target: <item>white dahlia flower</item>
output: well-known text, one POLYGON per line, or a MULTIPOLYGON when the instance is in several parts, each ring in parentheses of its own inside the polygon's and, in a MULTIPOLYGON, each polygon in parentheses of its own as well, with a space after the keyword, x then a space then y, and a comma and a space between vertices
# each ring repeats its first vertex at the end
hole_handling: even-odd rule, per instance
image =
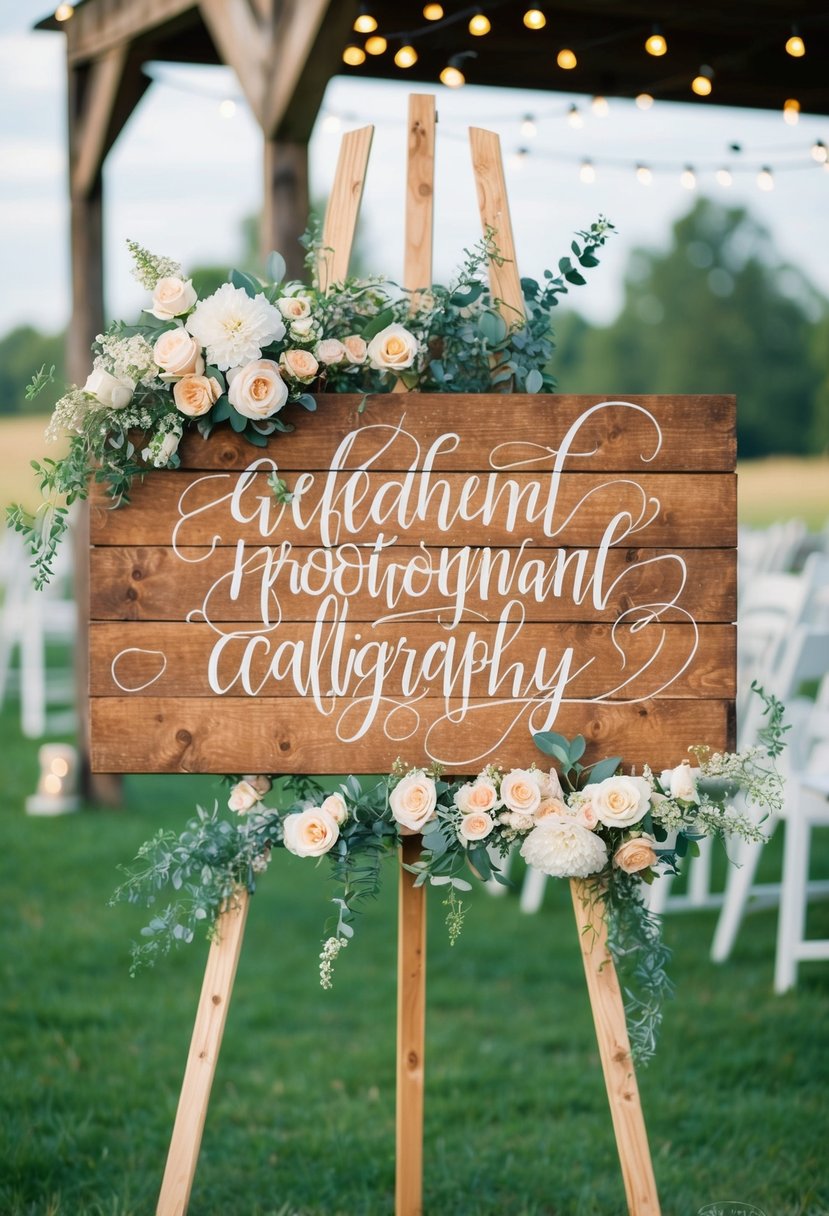
POLYGON ((607 863, 608 853, 606 844, 600 837, 574 821, 565 821, 549 817, 533 829, 525 839, 521 848, 521 855, 528 864, 553 877, 586 877, 602 870, 607 863))
POLYGON ((279 311, 261 293, 252 298, 242 289, 225 282, 215 293, 198 303, 186 324, 186 329, 206 348, 207 362, 223 370, 247 364, 261 357, 263 348, 285 336, 285 326, 279 311))

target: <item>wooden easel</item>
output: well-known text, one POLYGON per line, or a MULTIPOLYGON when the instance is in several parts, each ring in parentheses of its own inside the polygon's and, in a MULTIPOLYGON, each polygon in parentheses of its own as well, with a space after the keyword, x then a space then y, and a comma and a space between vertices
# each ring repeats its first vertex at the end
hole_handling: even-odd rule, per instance
MULTIPOLYGON (((587 983, 630 1216, 659 1216, 660 1210, 640 1100, 631 1058, 621 991, 607 947, 607 932, 600 904, 591 903, 584 882, 572 880, 571 888, 587 983)), ((184 1216, 188 1205, 210 1094, 239 955, 249 900, 244 889, 220 918, 215 941, 211 944, 156 1216, 184 1216)), ((412 874, 401 865, 399 881, 397 1036, 396 1216, 421 1216, 425 1063, 426 945, 425 886, 415 889, 412 874)), ((412 95, 409 102, 404 287, 413 292, 431 285, 436 111, 433 95, 412 95)), ((498 135, 472 127, 470 141, 482 228, 494 230, 502 262, 490 264, 490 284, 509 325, 524 313, 498 135)), ((374 128, 366 127, 344 135, 326 215, 317 267, 318 282, 325 290, 346 277, 364 185, 374 128)), ((410 837, 403 842, 400 862, 410 865, 420 854, 420 837, 410 837)))

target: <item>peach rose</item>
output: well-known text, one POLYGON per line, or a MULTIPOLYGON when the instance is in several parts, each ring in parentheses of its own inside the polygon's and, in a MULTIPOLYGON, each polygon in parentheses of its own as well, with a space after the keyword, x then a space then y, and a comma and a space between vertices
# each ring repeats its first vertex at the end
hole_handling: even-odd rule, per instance
POLYGON ((228 384, 228 399, 239 414, 257 421, 271 417, 283 407, 288 397, 288 389, 281 377, 278 365, 271 359, 258 359, 238 368, 230 369, 227 374, 228 384))
POLYGON ((404 830, 404 834, 414 834, 421 831, 424 825, 436 816, 437 791, 434 780, 421 770, 416 770, 404 777, 390 793, 389 799, 393 817, 404 830))
POLYGON ((562 799, 555 797, 547 797, 542 800, 534 813, 533 817, 536 823, 553 816, 561 818, 572 818, 572 813, 562 799))
POLYGON ((242 779, 250 785, 262 796, 266 795, 272 789, 272 781, 270 777, 262 774, 252 775, 244 775, 242 779))
POLYGON ((404 370, 412 366, 418 351, 418 343, 413 334, 400 324, 391 324, 379 332, 368 344, 367 355, 373 368, 382 371, 390 370, 395 371, 404 370))
POLYGON ((260 801, 262 796, 254 786, 246 780, 242 780, 233 786, 228 801, 229 809, 239 814, 247 813, 260 801))
POLYGON ((363 338, 357 335, 350 335, 343 340, 343 344, 349 362, 358 365, 365 363, 367 356, 367 343, 363 338))
POLYGON ((174 383, 173 394, 176 407, 180 412, 191 418, 201 417, 209 411, 222 394, 221 384, 216 378, 190 374, 184 376, 174 383))
POLYGON ((308 351, 300 349, 293 349, 282 352, 279 362, 279 367, 282 374, 291 379, 306 384, 312 382, 318 374, 319 365, 315 357, 308 351))
POLYGON ((473 782, 465 783, 455 794, 454 801, 459 810, 465 813, 477 811, 488 813, 502 805, 494 782, 489 776, 480 776, 473 782))
POLYGON ((324 855, 333 847, 339 837, 339 827, 333 818, 322 810, 309 809, 302 812, 287 815, 283 821, 283 838, 286 849, 299 857, 316 857, 324 855))
POLYGON ((159 337, 153 347, 153 354, 155 361, 162 371, 162 379, 176 378, 189 374, 203 374, 204 364, 200 344, 182 326, 177 328, 166 332, 159 337))
POLYGON ((348 810, 344 799, 340 793, 333 793, 324 799, 320 808, 321 811, 330 815, 338 825, 342 825, 348 818, 348 810))
POLYGON ((283 317, 293 320, 304 318, 309 316, 311 311, 311 300, 306 296, 299 295, 297 296, 284 297, 276 301, 279 310, 283 317))
POLYGON ((576 821, 589 830, 595 830, 599 823, 599 818, 591 803, 589 802, 582 802, 575 810, 576 821))
POLYGON ((191 280, 183 280, 175 276, 161 277, 157 282, 153 292, 152 301, 152 307, 148 311, 157 318, 163 320, 169 320, 189 312, 196 304, 198 297, 191 280))
POLYGON ((500 794, 505 805, 510 811, 524 815, 533 815, 541 803, 541 793, 538 781, 530 771, 518 769, 513 769, 502 778, 500 794))
POLYGON ((346 349, 343 343, 336 339, 324 339, 318 343, 315 349, 315 355, 318 361, 326 365, 336 365, 342 363, 346 358, 346 349))
POLYGON ((458 830, 458 835, 462 841, 473 842, 482 840, 489 836, 495 826, 494 821, 488 813, 481 811, 475 811, 464 816, 458 830))
POLYGON ((616 851, 613 857, 613 864, 628 874, 633 874, 643 870, 657 863, 657 854, 655 850, 656 841, 653 837, 647 834, 642 835, 625 841, 616 851))

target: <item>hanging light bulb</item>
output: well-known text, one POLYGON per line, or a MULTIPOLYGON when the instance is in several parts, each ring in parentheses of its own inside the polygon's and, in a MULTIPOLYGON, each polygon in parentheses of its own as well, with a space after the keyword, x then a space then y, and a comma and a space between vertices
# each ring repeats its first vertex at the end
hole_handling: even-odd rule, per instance
POLYGON ((366 40, 365 47, 366 53, 376 56, 384 54, 387 49, 388 45, 387 39, 380 35, 372 35, 366 40))
POLYGON ((521 134, 525 139, 532 139, 536 137, 537 133, 536 123, 532 114, 527 114, 523 117, 520 128, 521 134))
POLYGON ((800 112, 800 103, 795 99, 790 98, 785 101, 783 107, 783 118, 786 123, 793 126, 798 124, 800 112))
POLYGON ((798 32, 797 27, 793 26, 791 34, 785 44, 785 50, 791 56, 796 58, 803 57, 806 52, 805 42, 798 32))
POLYGON ((227 119, 233 118, 236 112, 236 104, 234 100, 230 98, 224 98, 219 105, 219 113, 222 118, 227 119))
POLYGON ((394 56, 394 61, 397 66, 402 69, 407 69, 415 65, 418 59, 418 55, 416 49, 408 43, 399 47, 394 56))
POLYGON ((489 33, 491 29, 491 23, 488 17, 484 13, 479 11, 471 17, 468 26, 469 33, 475 36, 483 36, 489 33))
POLYGON ((426 20, 433 21, 438 21, 442 19, 444 15, 444 11, 443 6, 439 3, 426 3, 423 9, 423 16, 426 20))
POLYGON ((691 88, 694 93, 699 96, 708 96, 712 93, 714 70, 708 65, 702 65, 697 76, 693 80, 691 84, 691 88))
POLYGON ((652 172, 650 168, 643 164, 638 164, 636 167, 636 176, 639 183, 643 185, 650 185, 652 181, 652 172))
POLYGON ((584 125, 584 120, 579 108, 576 104, 571 104, 568 110, 567 119, 568 125, 574 129, 581 129, 584 125))
POLYGON ((532 8, 525 11, 523 18, 523 22, 526 28, 533 30, 543 29, 547 22, 547 18, 542 10, 537 8, 532 8))
POLYGON ((321 126, 322 131, 327 134, 337 134, 341 129, 342 123, 340 117, 335 114, 328 114, 323 119, 321 126))
POLYGON ((369 11, 369 5, 363 2, 360 6, 360 11, 354 22, 353 27, 354 31, 361 34, 368 34, 373 32, 378 28, 378 23, 376 19, 369 11))
POLYGON ((725 188, 730 187, 733 183, 733 179, 731 171, 726 167, 722 167, 716 171, 716 179, 719 185, 725 188))
POLYGON ((650 34, 645 41, 645 49, 650 56, 660 57, 666 54, 668 48, 666 39, 659 26, 654 25, 650 34))
POLYGON ((452 88, 458 88, 463 86, 466 82, 466 77, 458 65, 460 58, 459 56, 453 56, 445 67, 441 70, 439 78, 441 82, 447 87, 452 88))
POLYGON ((564 48, 558 52, 556 59, 557 65, 564 70, 573 70, 577 65, 577 58, 575 53, 572 49, 564 48))
POLYGON ((59 22, 64 22, 70 19, 74 13, 74 6, 69 3, 60 3, 54 12, 54 19, 59 22))
POLYGON ((592 162, 588 158, 582 162, 579 173, 580 181, 586 184, 592 184, 596 179, 596 171, 592 162))
POLYGON ((823 140, 816 140, 811 149, 811 156, 816 162, 825 164, 829 163, 829 151, 823 140))
POLYGON ((606 117, 609 112, 609 104, 606 98, 601 95, 595 95, 591 101, 591 109, 593 114, 598 117, 606 117))
POLYGON ((342 55, 343 62, 350 66, 358 66, 364 63, 366 58, 365 52, 361 47, 354 45, 349 45, 344 48, 342 55))
POLYGON ((769 166, 763 166, 760 170, 757 176, 757 184, 760 190, 767 192, 774 190, 774 180, 772 171, 769 166))
POLYGON ((686 165, 680 176, 680 183, 682 187, 688 190, 694 190, 697 184, 697 180, 695 172, 692 166, 686 165))
POLYGON ((649 94, 644 92, 637 95, 635 99, 635 103, 638 108, 643 111, 649 110, 652 106, 654 102, 654 98, 649 94))
POLYGON ((510 165, 513 170, 518 171, 522 170, 529 154, 529 149, 522 147, 518 147, 510 158, 510 165))

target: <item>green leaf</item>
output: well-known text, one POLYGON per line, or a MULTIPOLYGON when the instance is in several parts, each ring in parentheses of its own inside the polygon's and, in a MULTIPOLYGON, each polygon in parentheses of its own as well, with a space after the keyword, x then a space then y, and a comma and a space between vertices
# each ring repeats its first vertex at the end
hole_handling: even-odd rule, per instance
POLYGON ((488 881, 492 876, 492 870, 487 851, 485 845, 478 845, 468 850, 468 860, 477 872, 482 881, 488 881))
POLYGON ((497 347, 507 337, 508 329, 506 322, 499 312, 488 310, 482 313, 478 320, 478 329, 481 336, 490 347, 497 347))
POLYGON ((588 766, 588 778, 590 783, 597 783, 606 779, 614 775, 621 762, 621 756, 605 758, 592 766, 588 766))
POLYGON ((245 272, 235 269, 231 269, 229 276, 229 280, 232 285, 245 291, 247 295, 252 298, 261 293, 262 289, 261 284, 250 275, 245 272))
POLYGON ((467 307, 477 301, 482 294, 484 289, 482 284, 478 283, 473 283, 459 288, 450 296, 450 303, 457 307, 467 307))
POLYGON ((215 404, 210 415, 214 424, 229 419, 232 408, 226 395, 222 395, 215 404))
POLYGON ((538 394, 543 386, 543 375, 537 368, 533 368, 527 375, 525 382, 525 391, 530 394, 538 394))
POLYGON ((376 316, 369 321, 363 329, 361 335, 365 341, 369 341, 394 321, 394 312, 392 308, 387 308, 382 311, 376 316))
POLYGON ((308 393, 304 393, 294 399, 294 404, 298 405, 307 411, 312 412, 316 411, 317 407, 317 403, 314 397, 308 393))
POLYGON ((586 741, 582 735, 575 736, 570 745, 569 754, 571 764, 575 764, 580 759, 584 753, 586 748, 586 741))
POLYGON ((565 279, 570 283, 574 285, 583 285, 586 283, 586 279, 576 270, 571 270, 565 274, 565 279))
POLYGON ((568 272, 572 271, 573 267, 570 259, 566 257, 562 257, 559 261, 558 266, 560 272, 566 276, 568 272))
POLYGON ((231 426, 235 432, 240 433, 244 432, 247 426, 248 419, 239 414, 233 407, 229 407, 229 419, 231 426))
POLYGON ((551 755, 555 755, 564 754, 565 762, 569 762, 569 755, 570 743, 565 737, 555 732, 537 732, 533 735, 533 739, 537 747, 546 754, 551 755), (557 749, 555 752, 553 748, 557 749))
POLYGON ((267 437, 253 428, 248 426, 243 433, 245 439, 254 446, 262 448, 267 446, 267 437))
POLYGON ((272 251, 269 255, 266 261, 266 271, 268 279, 275 284, 281 283, 286 273, 286 264, 284 259, 281 254, 276 251, 272 251))

